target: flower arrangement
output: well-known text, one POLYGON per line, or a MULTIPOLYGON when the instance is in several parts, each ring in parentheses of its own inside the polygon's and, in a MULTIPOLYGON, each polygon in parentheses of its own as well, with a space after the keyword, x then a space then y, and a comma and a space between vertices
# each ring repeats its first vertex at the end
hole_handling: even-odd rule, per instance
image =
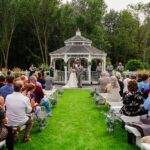
POLYGON ((90 93, 91 97, 94 97, 95 93, 95 89, 90 89, 90 93))
POLYGON ((17 67, 15 67, 11 70, 14 72, 16 72, 20 73, 22 71, 21 68, 17 67))
POLYGON ((116 120, 115 115, 113 110, 111 110, 107 113, 106 118, 105 122, 106 120, 107 129, 109 132, 113 132, 115 128, 115 118, 116 120))
POLYGON ((58 92, 58 96, 62 96, 64 91, 63 89, 58 89, 57 94, 58 92))

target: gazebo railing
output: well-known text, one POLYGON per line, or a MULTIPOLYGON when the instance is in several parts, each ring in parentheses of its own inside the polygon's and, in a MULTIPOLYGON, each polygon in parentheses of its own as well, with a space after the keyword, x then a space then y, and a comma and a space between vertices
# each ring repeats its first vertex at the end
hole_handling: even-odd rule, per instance
MULTIPOLYGON (((65 81, 65 71, 56 70, 55 72, 55 76, 54 80, 57 81, 61 82, 64 81, 65 81)), ((83 76, 82 80, 84 81, 88 81, 89 80, 88 75, 88 71, 86 70, 84 71, 83 72, 83 76)), ((67 75, 67 76, 69 80, 70 73, 68 70, 67 75)))
POLYGON ((53 80, 58 81, 64 81, 65 79, 65 71, 56 70, 55 73, 55 79, 53 80))
POLYGON ((91 71, 91 80, 94 81, 98 81, 98 75, 97 71, 91 71))

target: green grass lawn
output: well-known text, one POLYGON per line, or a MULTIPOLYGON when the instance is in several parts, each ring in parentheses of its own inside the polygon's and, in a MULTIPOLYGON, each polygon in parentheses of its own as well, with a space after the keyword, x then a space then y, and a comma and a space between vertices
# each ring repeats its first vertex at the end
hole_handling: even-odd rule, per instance
MULTIPOLYGON (((106 106, 102 106, 101 108, 97 109, 92 101, 90 97, 89 90, 81 89, 76 89, 72 90, 65 90, 64 94, 59 100, 57 107, 53 110, 53 114, 52 118, 49 118, 46 129, 40 133, 35 124, 31 133, 32 142, 24 143, 19 142, 15 144, 15 150, 30 150, 28 149, 37 150, 94 150, 139 150, 139 148, 127 144, 127 134, 125 130, 121 129, 121 125, 118 123, 116 127, 115 132, 112 133, 108 133, 106 127, 104 114, 107 110, 106 106)), ((20 139, 23 136, 21 135, 20 139)))

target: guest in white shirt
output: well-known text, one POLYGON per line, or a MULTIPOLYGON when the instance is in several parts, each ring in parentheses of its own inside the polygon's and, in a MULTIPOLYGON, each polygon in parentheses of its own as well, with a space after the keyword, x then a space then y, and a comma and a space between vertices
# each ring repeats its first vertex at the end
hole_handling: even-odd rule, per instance
POLYGON ((24 135, 24 139, 22 139, 26 142, 31 140, 29 136, 29 134, 32 128, 32 121, 28 114, 31 113, 32 109, 29 98, 20 93, 22 87, 22 83, 20 81, 16 81, 14 84, 14 92, 6 97, 6 103, 5 101, 6 109, 6 116, 7 116, 9 121, 8 122, 8 126, 14 126, 16 127, 21 126, 25 124, 26 126, 25 132, 24 135))

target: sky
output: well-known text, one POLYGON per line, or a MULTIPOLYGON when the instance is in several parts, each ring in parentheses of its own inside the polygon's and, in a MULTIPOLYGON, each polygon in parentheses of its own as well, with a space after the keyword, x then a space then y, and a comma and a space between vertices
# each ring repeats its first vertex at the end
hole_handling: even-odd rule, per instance
MULTIPOLYGON (((127 8, 127 5, 130 4, 135 4, 139 2, 147 3, 150 2, 150 0, 105 0, 106 5, 107 3, 108 9, 108 10, 113 9, 117 11, 123 10, 123 9, 127 8)), ((72 0, 61 0, 64 2, 70 1, 72 0)))

